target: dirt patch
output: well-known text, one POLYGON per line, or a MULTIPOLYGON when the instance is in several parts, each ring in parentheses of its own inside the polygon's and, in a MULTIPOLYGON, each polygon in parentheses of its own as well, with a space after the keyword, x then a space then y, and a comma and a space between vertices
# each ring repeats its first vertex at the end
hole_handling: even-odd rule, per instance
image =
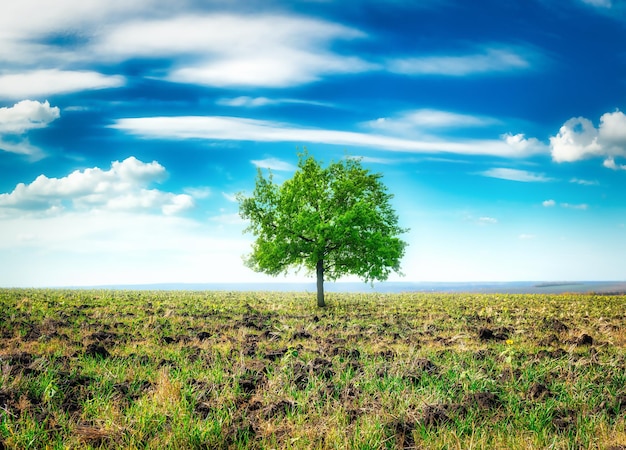
POLYGON ((433 362, 428 359, 424 358, 418 358, 414 363, 407 374, 403 376, 407 380, 414 384, 419 383, 425 375, 430 375, 438 373, 438 368, 433 362))
POLYGON ((95 357, 106 358, 110 357, 110 354, 106 348, 100 344, 95 342, 88 345, 84 352, 85 356, 95 357))
POLYGON ((478 330, 478 339, 481 341, 486 341, 495 340, 500 341, 508 339, 511 333, 511 330, 507 328, 499 328, 493 330, 489 328, 483 327, 478 330))
POLYGON ((559 333, 568 331, 569 327, 566 324, 559 320, 554 318, 543 318, 541 325, 542 330, 551 331, 559 333))
POLYGON ((297 406, 295 402, 291 400, 283 399, 279 401, 271 404, 264 408, 260 409, 259 416, 267 420, 274 418, 281 418, 290 413, 294 412, 297 406))
POLYGON ((275 361, 282 358, 287 352, 288 350, 287 348, 283 348, 281 349, 265 351, 264 358, 269 360, 271 361, 275 361))
POLYGON ((205 331, 201 331, 196 336, 199 341, 204 341, 208 339, 212 336, 210 332, 205 331))
POLYGON ((267 340, 274 341, 282 339, 280 333, 268 330, 266 330, 259 336, 267 340))
POLYGON ((537 382, 531 385, 526 393, 526 398, 533 400, 540 400, 551 397, 553 395, 549 389, 545 384, 537 382))
POLYGON ((0 363, 7 364, 11 367, 12 370, 19 371, 24 369, 28 367, 33 361, 35 359, 34 355, 30 354, 26 352, 21 352, 2 356, 0 356, 0 363))
POLYGON ((271 326, 270 321, 272 317, 268 314, 264 314, 257 312, 251 311, 251 312, 244 314, 240 323, 241 326, 258 330, 260 331, 269 330, 271 326))
POLYGON ((241 391, 245 394, 251 394, 256 391, 258 387, 266 381, 267 367, 262 363, 257 363, 245 367, 243 372, 238 381, 238 385, 241 391))
POLYGON ((590 335, 586 334, 582 334, 575 340, 575 344, 578 346, 589 346, 593 345, 594 341, 592 337, 590 335))
POLYGON ((334 372, 331 368, 332 366, 332 362, 323 358, 318 357, 309 362, 308 367, 311 373, 322 378, 326 379, 330 379, 334 376, 334 372))
POLYGON ((538 342, 538 345, 544 347, 558 346, 560 343, 560 341, 556 334, 552 333, 542 339, 538 342))
POLYGON ((349 349, 341 346, 337 346, 332 349, 331 354, 334 356, 339 356, 345 358, 356 360, 361 357, 360 351, 357 349, 349 349))
POLYGON ((309 379, 309 372, 308 367, 303 364, 299 362, 295 362, 293 366, 293 375, 292 379, 295 385, 300 389, 304 389, 308 385, 309 379))
POLYGON ((481 410, 488 410, 496 408, 501 406, 501 401, 497 395, 491 392, 478 392, 467 395, 464 400, 464 405, 468 407, 473 407, 477 408, 481 410))
POLYGON ((436 427, 448 422, 450 419, 446 410, 442 405, 427 405, 423 410, 422 415, 420 421, 424 426, 431 427, 436 427))
POLYGON ((115 343, 118 338, 118 336, 116 333, 103 331, 99 331, 91 334, 88 339, 96 342, 109 344, 110 345, 115 343))
POLYGON ((552 420, 552 423, 556 430, 564 432, 575 428, 576 424, 576 412, 572 410, 566 409, 561 410, 556 411, 552 420))
POLYGON ((311 339, 312 337, 311 333, 303 329, 295 332, 292 336, 292 340, 305 339, 311 339))
POLYGON ((388 424, 387 427, 395 438, 396 448, 405 450, 412 449, 416 448, 413 433, 416 425, 414 421, 397 420, 399 421, 394 421, 388 424))

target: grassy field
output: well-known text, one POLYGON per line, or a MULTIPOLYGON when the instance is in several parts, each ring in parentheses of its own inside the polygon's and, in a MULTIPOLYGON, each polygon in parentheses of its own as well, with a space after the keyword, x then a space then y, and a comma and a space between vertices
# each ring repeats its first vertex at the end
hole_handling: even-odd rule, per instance
POLYGON ((311 295, 276 293, 19 290, 0 290, 0 448, 128 448, 132 449, 299 448, 558 449, 626 449, 626 296, 580 295, 412 294, 329 294, 327 309, 317 309, 311 295))

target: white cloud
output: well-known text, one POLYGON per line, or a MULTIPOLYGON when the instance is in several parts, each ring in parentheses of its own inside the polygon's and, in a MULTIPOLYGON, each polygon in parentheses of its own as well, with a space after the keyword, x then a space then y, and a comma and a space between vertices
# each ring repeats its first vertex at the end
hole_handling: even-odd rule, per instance
POLYGON ((602 149, 598 142, 598 131, 588 119, 581 117, 570 119, 561 127, 558 134, 550 139, 553 160, 560 162, 570 162, 579 160, 589 156, 596 156, 602 154, 602 149))
POLYGON ((546 182, 553 181, 553 179, 545 176, 545 174, 540 174, 522 170, 506 168, 493 168, 482 172, 479 174, 488 177, 521 182, 546 182))
POLYGON ((0 108, 0 149, 8 152, 27 155, 32 158, 37 159, 43 156, 43 151, 37 147, 31 145, 26 135, 27 132, 34 129, 45 128, 52 122, 60 117, 60 112, 58 107, 51 107, 47 101, 43 103, 29 100, 23 100, 10 107, 6 107, 0 108))
POLYGON ((583 3, 588 4, 592 6, 603 8, 608 8, 609 10, 612 6, 612 0, 581 0, 583 3))
POLYGON ((208 187, 191 187, 183 189, 185 190, 183 191, 188 194, 194 198, 200 199, 204 199, 210 197, 212 193, 210 188, 208 187))
POLYGON ((569 183, 571 183, 588 186, 595 186, 601 184, 596 180, 588 180, 576 178, 572 178, 569 183))
POLYGON ((279 102, 265 97, 258 97, 240 96, 233 98, 225 98, 219 99, 216 103, 220 105, 226 106, 239 107, 259 107, 277 103, 279 102))
POLYGON ((520 234, 518 237, 518 239, 523 240, 529 240, 537 238, 535 237, 537 236, 533 234, 529 234, 523 233, 525 234, 520 234))
POLYGON ((575 204, 565 203, 561 203, 560 205, 561 207, 571 209, 586 210, 588 209, 588 205, 586 204, 575 204))
POLYGON ((517 134, 515 135, 508 133, 501 136, 508 146, 515 150, 519 155, 528 155, 539 154, 547 152, 547 146, 535 138, 526 138, 524 134, 517 134))
POLYGON ((365 37, 362 32, 337 24, 298 16, 260 14, 254 15, 214 14, 180 16, 159 20, 130 21, 116 27, 94 44, 93 51, 105 58, 116 59, 127 59, 133 57, 181 57, 166 77, 169 81, 215 86, 255 86, 278 87, 291 86, 314 81, 325 75, 359 72, 374 69, 375 65, 354 57, 337 55, 328 49, 335 40, 347 40, 365 37))
POLYGON ((527 57, 522 54, 524 52, 507 49, 488 48, 478 53, 454 56, 426 56, 411 58, 401 58, 393 59, 388 62, 388 69, 392 72, 408 75, 432 75, 461 76, 526 69, 530 67, 530 62, 527 57))
POLYGON ((253 108, 271 105, 288 104, 299 104, 329 107, 335 107, 332 103, 309 100, 286 98, 278 98, 274 99, 265 97, 261 97, 239 96, 239 97, 219 99, 215 102, 219 105, 237 107, 253 108))
POLYGON ((132 156, 121 162, 116 161, 111 164, 110 170, 105 171, 96 167, 74 172, 63 178, 49 178, 42 174, 29 184, 19 183, 11 193, 0 194, 0 210, 11 211, 17 210, 54 213, 62 211, 70 207, 77 210, 96 210, 141 212, 160 211, 166 215, 176 214, 193 206, 192 196, 185 194, 175 194, 146 188, 149 184, 163 180, 166 176, 165 168, 155 161, 148 163, 141 162, 132 156))
POLYGON ((276 158, 268 158, 261 160, 253 160, 250 162, 257 167, 265 169, 269 169, 277 171, 295 171, 296 167, 288 162, 280 160, 276 158))
POLYGON ((558 134, 550 138, 551 151, 553 160, 557 162, 572 162, 588 158, 597 157, 605 158, 604 166, 615 170, 620 167, 614 163, 614 157, 626 157, 626 115, 620 111, 615 112, 603 114, 600 119, 600 124, 597 129, 589 119, 582 117, 569 119, 560 129, 558 134))
POLYGON ((10 107, 6 107, 0 108, 0 134, 8 133, 15 134, 22 134, 32 129, 43 128, 53 121, 60 117, 60 111, 58 107, 51 107, 48 101, 42 103, 37 101, 23 100, 10 107))
POLYGON ((54 2, 54 7, 47 7, 39 0, 21 0, 17 2, 0 2, 0 60, 25 67, 60 67, 70 63, 85 61, 93 61, 94 55, 84 50, 85 44, 92 40, 100 33, 104 33, 111 24, 116 24, 138 15, 171 14, 171 7, 156 0, 112 0, 108 1, 96 0, 59 0, 54 2), (74 40, 77 44, 71 52, 49 40, 58 37, 74 40))
POLYGON ((413 131, 417 131, 422 133, 427 132, 431 129, 452 128, 482 127, 498 123, 497 119, 487 117, 468 115, 445 111, 428 109, 417 109, 419 110, 408 111, 393 117, 384 117, 371 121, 365 123, 366 126, 383 132, 388 132, 405 134, 413 131))
POLYGON ((477 221, 479 224, 486 225, 499 223, 497 219, 492 217, 484 216, 485 217, 480 217, 477 221))
POLYGON ((626 170, 626 165, 620 164, 619 165, 615 163, 615 161, 613 157, 609 157, 603 162, 603 166, 610 169, 615 170, 626 170))
POLYGON ((108 76, 92 71, 72 71, 52 69, 48 70, 40 70, 0 75, 0 98, 16 99, 21 98, 39 98, 57 94, 62 94, 85 90, 93 90, 120 87, 126 83, 123 76, 108 76))
POLYGON ((521 138, 511 141, 508 135, 499 140, 460 140, 454 141, 409 139, 385 135, 334 130, 304 128, 284 123, 263 120, 223 116, 181 116, 177 117, 151 117, 118 119, 112 127, 146 138, 159 139, 201 139, 272 142, 321 143, 327 144, 370 147, 395 151, 418 153, 451 153, 471 155, 489 155, 514 158, 525 157, 535 152, 544 151, 540 143, 521 138))
MULTIPOLYGON (((588 209, 588 205, 586 204, 576 204, 564 203, 560 203, 559 206, 563 208, 569 209, 573 209, 584 210, 588 209)), ((556 201, 552 199, 548 200, 542 201, 542 206, 550 208, 556 206, 556 201)))

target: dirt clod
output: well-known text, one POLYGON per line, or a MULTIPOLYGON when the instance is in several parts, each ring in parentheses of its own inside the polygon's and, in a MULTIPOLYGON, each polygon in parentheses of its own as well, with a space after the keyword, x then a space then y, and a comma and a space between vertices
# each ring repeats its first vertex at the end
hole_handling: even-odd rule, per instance
POLYGON ((411 421, 399 420, 389 424, 388 426, 393 434, 395 435, 396 444, 396 448, 401 449, 411 449, 415 448, 415 441, 413 435, 413 431, 415 428, 415 423, 411 421))
POLYGON ((95 357, 107 358, 111 355, 110 354, 105 347, 95 342, 88 345, 85 351, 85 355, 95 357))
POLYGON ((577 338, 576 341, 576 345, 581 346, 589 346, 593 345, 593 339, 590 335, 586 334, 583 334, 577 338))
POLYGON ((542 399, 551 395, 550 391, 546 385, 541 383, 533 383, 530 387, 527 393, 527 397, 531 399, 536 400, 542 399))
POLYGON ((465 403, 469 406, 475 406, 481 409, 492 409, 497 407, 501 405, 501 402, 497 395, 491 392, 476 392, 465 397, 465 403))
POLYGON ((206 331, 202 331, 197 334, 197 339, 201 341, 203 341, 208 339, 211 337, 211 333, 210 333, 206 331))
POLYGON ((441 405, 427 405, 424 409, 422 415, 421 422, 426 426, 439 426, 443 424, 448 422, 450 418, 447 413, 445 408, 441 405))

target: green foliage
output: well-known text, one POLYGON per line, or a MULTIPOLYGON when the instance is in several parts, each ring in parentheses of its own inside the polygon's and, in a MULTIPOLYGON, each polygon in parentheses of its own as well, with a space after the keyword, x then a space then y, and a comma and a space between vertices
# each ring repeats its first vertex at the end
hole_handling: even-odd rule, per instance
POLYGON ((239 193, 240 213, 241 217, 251 222, 246 231, 252 232, 256 237, 252 252, 247 259, 247 265, 254 270, 273 275, 282 273, 290 269, 303 267, 310 272, 316 272, 320 277, 320 268, 324 278, 334 280, 349 274, 356 275, 366 281, 385 280, 392 271, 400 272, 400 261, 407 245, 397 236, 408 231, 398 226, 398 218, 390 203, 392 196, 381 181, 382 176, 363 168, 359 160, 350 158, 329 164, 325 169, 312 157, 305 153, 300 155, 298 169, 292 178, 279 185, 275 184, 271 172, 267 179, 259 169, 253 194, 249 198, 239 193))

